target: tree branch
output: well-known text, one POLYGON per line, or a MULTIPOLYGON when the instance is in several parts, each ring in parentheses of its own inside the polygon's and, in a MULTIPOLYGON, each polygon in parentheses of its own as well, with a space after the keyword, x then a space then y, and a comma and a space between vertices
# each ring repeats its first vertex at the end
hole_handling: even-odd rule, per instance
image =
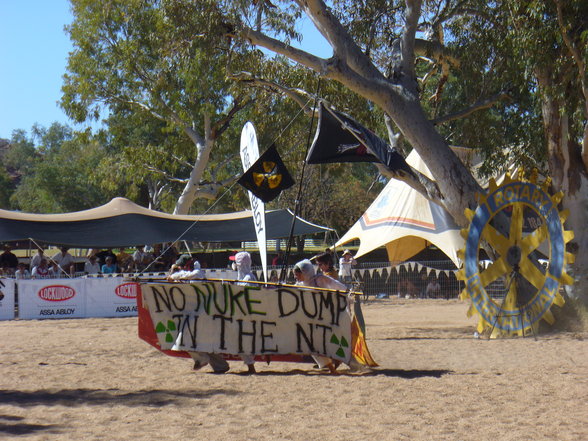
POLYGON ((306 109, 307 113, 312 110, 308 108, 309 99, 314 99, 315 97, 310 95, 309 93, 302 89, 298 88, 289 88, 281 85, 275 82, 256 77, 248 72, 241 72, 230 75, 230 79, 246 84, 268 90, 273 93, 285 95, 297 103, 302 109, 306 109), (303 100, 302 96, 307 97, 303 100))
POLYGON ((415 39, 414 51, 417 56, 425 57, 428 59, 432 58, 440 62, 445 59, 453 68, 459 68, 460 62, 455 56, 451 50, 438 41, 432 41, 421 39, 415 39))
POLYGON ((509 97, 508 93, 504 92, 499 93, 486 99, 478 101, 471 106, 458 112, 430 120, 434 125, 438 125, 450 121, 466 117, 475 112, 484 109, 492 107, 495 103, 501 100, 509 97))
POLYGON ((295 48, 279 40, 269 37, 262 33, 250 28, 244 28, 241 32, 240 37, 248 40, 251 44, 263 47, 271 51, 285 56, 323 75, 328 71, 327 60, 308 53, 308 52, 295 48))
POLYGON ((211 134, 212 139, 218 139, 227 129, 237 113, 252 103, 252 100, 247 99, 241 103, 241 99, 237 98, 233 102, 231 109, 227 113, 227 114, 218 120, 212 125, 211 134))
POLYGON ((188 183, 188 179, 183 179, 172 176, 168 173, 165 171, 157 168, 149 164, 144 164, 144 167, 148 170, 154 173, 162 175, 165 179, 171 182, 176 182, 184 184, 188 183))
POLYGON ((193 169, 193 164, 181 158, 174 154, 171 154, 171 157, 181 164, 191 169, 192 167, 193 169))
POLYGON ((377 69, 361 49, 336 17, 331 12, 324 1, 320 0, 296 0, 298 4, 312 21, 318 30, 330 44, 334 52, 334 57, 345 63, 353 70, 364 77, 376 79, 383 77, 381 72, 377 69))
MULTIPOLYGON (((419 21, 422 0, 407 0, 406 3, 405 25, 401 40, 402 72, 409 78, 415 78, 415 73, 414 69, 415 63, 415 37, 419 21)), ((414 90, 416 86, 416 81, 415 83, 410 90, 414 90)))
POLYGON ((399 170, 398 172, 393 172, 380 163, 375 163, 380 173, 385 177, 399 180, 405 183, 429 200, 443 207, 444 207, 444 199, 436 182, 412 167, 411 168, 413 175, 403 170, 399 170))
POLYGON ((293 47, 249 28, 245 28, 241 33, 241 37, 246 39, 255 45, 263 47, 269 50, 285 56, 317 72, 325 78, 334 79, 367 98, 376 102, 380 101, 382 90, 385 89, 393 93, 398 94, 402 92, 401 87, 391 84, 381 75, 379 79, 369 79, 362 76, 356 71, 352 69, 343 61, 335 56, 328 60, 317 57, 299 49, 293 47))

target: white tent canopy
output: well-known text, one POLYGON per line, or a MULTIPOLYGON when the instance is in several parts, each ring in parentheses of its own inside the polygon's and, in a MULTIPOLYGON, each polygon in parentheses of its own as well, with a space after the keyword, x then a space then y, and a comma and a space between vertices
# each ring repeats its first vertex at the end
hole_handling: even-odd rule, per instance
MULTIPOLYGON (((459 228, 445 210, 436 204, 429 201, 405 183, 392 178, 390 181, 363 215, 337 243, 338 247, 354 240, 360 240, 360 246, 355 257, 359 257, 366 254, 379 247, 386 246, 389 261, 394 262, 405 261, 423 249, 432 244, 436 246, 442 251, 459 267, 460 263, 457 256, 457 251, 464 246, 464 240, 461 236, 459 228)), ((407 158, 407 163, 432 179, 428 168, 414 150, 407 158)))

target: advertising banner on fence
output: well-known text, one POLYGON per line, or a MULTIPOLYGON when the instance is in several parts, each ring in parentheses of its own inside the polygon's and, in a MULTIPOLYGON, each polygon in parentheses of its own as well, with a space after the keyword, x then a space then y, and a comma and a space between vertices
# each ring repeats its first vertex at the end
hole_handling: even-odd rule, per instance
POLYGON ((130 282, 120 278, 87 278, 85 284, 86 306, 86 317, 112 317, 137 316, 137 308, 136 301, 138 290, 138 284, 134 282, 130 282))
POLYGON ((23 319, 56 318, 77 318, 86 317, 85 286, 86 280, 82 279, 43 279, 39 280, 18 280, 19 304, 19 317, 23 319))
POLYGON ((14 319, 15 315, 15 281, 12 279, 0 279, 0 320, 9 320, 14 319))
POLYGON ((230 283, 212 282, 201 282, 189 284, 161 284, 141 283, 143 307, 148 308, 161 350, 198 351, 231 354, 275 355, 280 354, 318 354, 348 362, 352 353, 351 316, 347 295, 338 292, 286 286, 270 289, 260 286, 242 286, 230 283))

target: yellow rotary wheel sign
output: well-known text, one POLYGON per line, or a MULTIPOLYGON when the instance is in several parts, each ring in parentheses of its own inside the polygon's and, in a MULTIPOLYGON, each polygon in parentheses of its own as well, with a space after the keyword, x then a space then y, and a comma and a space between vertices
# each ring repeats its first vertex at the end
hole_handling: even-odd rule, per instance
POLYGON ((573 255, 565 251, 565 244, 574 238, 572 231, 565 231, 563 225, 568 213, 558 211, 557 206, 563 196, 561 192, 551 197, 547 191, 549 181, 539 186, 535 175, 528 181, 514 181, 508 174, 500 187, 491 179, 487 195, 481 195, 479 207, 474 211, 468 209, 465 213, 470 221, 470 227, 461 231, 466 241, 465 248, 459 252, 464 265, 457 277, 465 282, 465 288, 461 294, 460 299, 470 298, 472 303, 467 315, 479 314, 478 332, 490 331, 492 338, 501 335, 524 335, 527 330, 534 330, 541 318, 552 324, 554 319, 550 309, 553 303, 561 307, 565 301, 559 293, 559 284, 573 284, 573 280, 565 271, 566 263, 573 263, 573 255), (484 269, 479 259, 482 240, 488 245, 495 259, 484 269), (548 263, 547 268, 538 263, 537 254, 539 247, 547 257, 548 263), (502 286, 503 297, 494 300, 495 286, 502 286))

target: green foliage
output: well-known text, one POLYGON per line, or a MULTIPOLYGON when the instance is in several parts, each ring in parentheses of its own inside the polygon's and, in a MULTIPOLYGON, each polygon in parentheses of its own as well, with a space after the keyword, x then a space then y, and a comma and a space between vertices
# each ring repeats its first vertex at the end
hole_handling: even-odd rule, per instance
POLYGON ((12 136, 8 150, 4 153, 3 162, 4 166, 13 174, 18 177, 28 172, 34 164, 37 153, 33 141, 26 138, 26 132, 23 130, 15 130, 12 136))
POLYGON ((225 100, 228 95, 228 84, 224 79, 223 67, 227 61, 228 51, 227 43, 217 48, 211 48, 211 39, 218 36, 219 30, 212 32, 211 25, 205 16, 214 9, 211 2, 192 2, 183 4, 179 9, 177 2, 169 2, 134 0, 110 0, 98 3, 90 0, 73 0, 72 4, 75 20, 68 29, 75 48, 68 61, 68 71, 63 88, 64 93, 62 104, 68 115, 80 121, 99 116, 103 104, 112 111, 120 106, 133 107, 155 113, 169 120, 173 113, 187 123, 200 119, 202 111, 221 112, 226 105, 225 100), (187 41, 181 33, 189 27, 201 33, 187 41))
POLYGON ((10 197, 14 189, 13 188, 14 186, 7 172, 2 168, 0 168, 0 208, 5 209, 10 209, 10 197))
MULTIPOLYGON (((187 177, 196 158, 195 140, 190 130, 203 139, 205 114, 211 117, 212 129, 211 137, 215 143, 209 166, 201 181, 222 181, 241 172, 238 151, 240 131, 233 128, 261 113, 250 113, 246 116, 238 115, 237 124, 225 125, 222 119, 235 117, 229 113, 234 105, 243 105, 246 100, 243 90, 227 79, 228 73, 246 70, 262 61, 264 57, 261 51, 249 47, 227 36, 234 18, 250 7, 245 1, 241 3, 206 0, 197 2, 181 0, 109 0, 98 3, 87 0, 72 0, 74 21, 68 29, 75 48, 68 61, 68 73, 65 77, 61 104, 69 116, 79 121, 98 117, 106 110, 111 114, 107 122, 110 129, 105 139, 114 155, 101 168, 112 168, 117 177, 132 188, 131 193, 146 202, 145 193, 166 188, 158 202, 170 210, 170 195, 178 196, 182 188, 180 180, 187 177)), ((288 38, 297 35, 287 30, 291 19, 268 9, 268 22, 288 38)), ((199 212, 206 209, 208 201, 201 201, 193 208, 199 212)), ((255 92, 248 98, 260 103, 265 101, 255 92)), ((227 207, 225 198, 216 208, 227 207)))
POLYGON ((89 140, 85 134, 75 134, 67 127, 55 123, 47 130, 37 126, 33 128, 33 137, 27 140, 25 132, 19 133, 19 143, 15 148, 25 145, 29 148, 38 142, 34 147, 34 159, 27 166, 16 189, 9 199, 12 208, 28 212, 53 213, 84 210, 106 202, 110 199, 110 195, 93 182, 94 173, 100 161, 106 153, 100 144, 89 140))

